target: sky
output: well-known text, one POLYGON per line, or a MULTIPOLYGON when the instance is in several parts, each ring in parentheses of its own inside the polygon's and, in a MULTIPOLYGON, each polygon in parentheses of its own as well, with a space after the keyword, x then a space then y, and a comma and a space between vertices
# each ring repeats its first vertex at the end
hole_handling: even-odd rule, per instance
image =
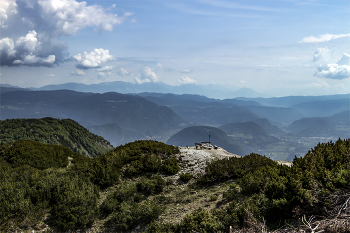
POLYGON ((223 85, 234 89, 247 88, 273 96, 344 94, 350 92, 350 0, 266 0, 262 1, 224 0, 106 0, 95 1, 57 0, 1 0, 0 5, 0 30, 1 34, 0 47, 0 83, 23 87, 40 87, 45 85, 72 82, 91 84, 103 82, 122 81, 137 83, 154 82, 161 82, 171 85, 193 84, 198 85, 223 85))

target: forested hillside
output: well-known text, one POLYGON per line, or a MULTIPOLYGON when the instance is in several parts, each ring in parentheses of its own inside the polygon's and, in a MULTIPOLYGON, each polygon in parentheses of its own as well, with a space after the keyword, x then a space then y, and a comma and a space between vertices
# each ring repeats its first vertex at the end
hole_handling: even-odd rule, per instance
POLYGON ((129 232, 136 229, 140 232, 229 232, 230 226, 237 232, 262 232, 263 228, 276 232, 294 232, 298 229, 308 231, 312 228, 329 232, 349 232, 350 228, 349 216, 350 208, 346 203, 350 200, 349 190, 350 180, 350 139, 316 145, 302 158, 295 158, 291 167, 285 166, 258 154, 251 154, 241 158, 231 158, 209 162, 203 174, 180 173, 183 163, 178 148, 154 141, 136 141, 116 148, 112 151, 95 158, 88 158, 59 145, 50 145, 27 140, 21 140, 0 146, 0 231, 5 232, 29 230, 46 230, 55 232, 82 231, 107 232, 129 232))
POLYGON ((76 122, 70 119, 57 119, 46 117, 48 118, 36 119, 9 119, 0 121, 0 146, 10 142, 14 142, 20 139, 31 140, 47 144, 62 145, 69 148, 73 151, 85 155, 93 157, 107 152, 113 148, 107 140, 100 136, 93 134, 76 122))

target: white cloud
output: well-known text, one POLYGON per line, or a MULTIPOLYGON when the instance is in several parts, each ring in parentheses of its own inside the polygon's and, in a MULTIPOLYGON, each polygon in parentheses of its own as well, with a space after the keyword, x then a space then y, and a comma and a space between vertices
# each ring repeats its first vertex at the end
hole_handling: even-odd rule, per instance
POLYGON ((26 36, 22 37, 21 37, 17 40, 16 45, 18 47, 22 47, 26 50, 30 52, 35 52, 38 48, 40 46, 41 42, 39 42, 37 36, 37 32, 34 30, 30 31, 29 31, 26 36))
POLYGON ((131 73, 125 69, 124 68, 120 68, 116 73, 120 75, 121 76, 127 76, 131 75, 131 73))
POLYGON ((147 79, 153 81, 151 82, 156 82, 158 81, 158 77, 157 76, 150 67, 145 67, 145 68, 140 70, 141 76, 141 80, 145 80, 147 79))
POLYGON ((197 84, 197 81, 186 76, 183 76, 179 79, 178 80, 179 82, 183 84, 197 84))
POLYGON ((52 65, 55 61, 55 55, 49 55, 49 56, 45 58, 37 57, 37 56, 30 53, 30 54, 22 56, 22 59, 13 61, 13 64, 18 65, 22 64, 23 65, 43 66, 48 66, 52 65))
POLYGON ((85 72, 84 71, 80 69, 76 69, 76 70, 70 73, 71 75, 76 76, 81 76, 85 75, 85 72))
POLYGON ((341 66, 345 65, 349 66, 350 64, 350 55, 347 53, 343 53, 342 57, 338 60, 337 64, 341 66))
POLYGON ((96 70, 99 72, 110 71, 112 70, 114 66, 105 66, 96 70))
POLYGON ((329 64, 325 64, 318 66, 314 75, 319 77, 333 79, 337 79, 341 80, 342 79, 349 78, 350 76, 350 55, 346 53, 343 53, 342 57, 335 63, 329 64))
POLYGON ((147 78, 145 79, 135 78, 135 82, 138 84, 146 83, 151 82, 151 80, 147 78))
POLYGON ((162 68, 162 65, 159 61, 156 66, 156 67, 161 68, 162 68))
POLYGON ((55 75, 54 74, 51 74, 47 75, 47 77, 55 77, 55 75))
POLYGON ((66 43, 59 41, 61 36, 69 36, 73 35, 80 30, 91 26, 96 31, 111 31, 115 25, 121 24, 134 13, 128 12, 121 16, 112 13, 108 10, 98 5, 88 5, 86 1, 66 0, 2 0, 0 3, 0 25, 2 38, 0 42, 0 65, 41 65, 45 66, 52 65, 51 61, 54 56, 56 65, 63 62, 68 58, 68 47, 66 43))
POLYGON ((320 60, 321 61, 325 61, 329 60, 331 55, 335 50, 336 49, 330 50, 326 47, 323 48, 317 48, 315 52, 314 53, 313 57, 313 61, 316 62, 320 60))
POLYGON ((111 72, 99 72, 97 73, 101 76, 107 76, 111 75, 111 72))
POLYGON ((319 37, 310 36, 308 37, 303 38, 299 43, 312 43, 321 42, 325 42, 336 39, 350 37, 350 33, 346 34, 341 34, 337 35, 329 34, 324 34, 319 37))
POLYGON ((10 57, 14 57, 16 52, 14 43, 12 39, 10 38, 4 38, 0 40, 0 53, 1 55, 4 54, 4 56, 10 57))
POLYGON ((85 69, 90 68, 96 68, 102 66, 100 65, 108 61, 110 61, 116 59, 111 55, 109 54, 109 50, 105 50, 101 48, 99 49, 95 49, 89 53, 85 52, 82 54, 80 54, 80 53, 74 56, 74 58, 78 63, 78 67, 81 68, 85 69))
POLYGON ((39 0, 38 3, 46 14, 51 16, 51 20, 56 22, 56 28, 55 33, 59 35, 71 35, 75 33, 79 30, 86 27, 95 27, 95 30, 104 30, 109 31, 113 30, 113 25, 117 24, 121 24, 125 21, 126 17, 130 16, 130 12, 125 13, 123 17, 118 17, 117 14, 111 14, 106 12, 101 6, 97 5, 87 6, 86 1, 78 2, 74 0, 39 0))
POLYGON ((316 82, 312 83, 312 85, 310 86, 320 89, 324 89, 328 90, 330 87, 330 86, 326 81, 322 80, 318 80, 318 82, 316 82))
POLYGON ((1 28, 5 28, 7 27, 6 22, 8 19, 12 14, 16 14, 18 13, 16 8, 17 6, 17 5, 15 0, 3 0, 1 1, 0 2, 0 26, 1 28))
POLYGON ((194 71, 186 69, 178 72, 182 73, 192 73, 194 71))

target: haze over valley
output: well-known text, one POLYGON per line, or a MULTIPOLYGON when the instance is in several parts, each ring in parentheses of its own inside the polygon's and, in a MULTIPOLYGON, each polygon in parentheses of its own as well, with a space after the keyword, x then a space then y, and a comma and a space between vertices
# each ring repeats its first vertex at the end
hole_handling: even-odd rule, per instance
POLYGON ((252 98, 216 99, 198 95, 186 94, 182 95, 158 93, 148 93, 122 94, 114 92, 101 93, 81 92, 66 90, 44 91, 34 91, 27 89, 19 90, 12 87, 1 87, 1 120, 17 118, 38 118, 49 117, 63 119, 69 118, 77 122, 93 133, 101 136, 115 146, 138 140, 151 139, 178 146, 193 146, 196 142, 207 141, 210 134, 212 144, 222 147, 229 152, 243 156, 253 152, 261 154, 276 160, 292 160, 296 156, 302 156, 314 145, 321 142, 335 141, 339 138, 345 139, 350 137, 349 122, 349 94, 342 95, 270 98, 252 98), (330 111, 321 111, 328 108, 330 111))

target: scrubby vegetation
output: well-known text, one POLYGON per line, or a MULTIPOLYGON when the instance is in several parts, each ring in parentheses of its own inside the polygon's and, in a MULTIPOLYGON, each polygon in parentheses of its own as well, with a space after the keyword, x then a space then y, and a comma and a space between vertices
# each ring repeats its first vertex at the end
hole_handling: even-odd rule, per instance
POLYGON ((141 232, 229 232, 230 226, 238 232, 243 228, 248 232, 259 232, 263 228, 282 232, 283 227, 289 226, 289 232, 300 227, 306 229, 307 223, 337 216, 339 220, 344 212, 349 214, 350 210, 344 203, 349 202, 350 170, 350 139, 318 145, 301 158, 295 158, 291 167, 285 166, 258 154, 253 154, 240 158, 214 160, 208 164, 204 174, 198 178, 180 171, 180 166, 175 155, 179 153, 178 148, 154 141, 138 141, 121 146, 98 157, 89 158, 62 146, 45 144, 27 140, 21 140, 0 146, 0 232, 8 232, 29 229, 41 230, 48 226, 51 230, 63 232, 82 230, 128 232, 136 228, 141 232))
POLYGON ((109 142, 97 135, 93 134, 76 122, 70 119, 63 119, 63 120, 48 117, 40 119, 9 119, 0 121, 0 145, 14 142, 21 139, 37 141, 42 143, 56 145, 62 145, 69 148, 75 152, 93 157, 103 154, 113 149, 109 142))
MULTIPOLYGON (((156 172, 162 168, 162 155, 170 156, 178 152, 177 148, 153 141, 139 141, 125 145, 99 157, 89 158, 60 145, 50 145, 28 140, 21 140, 0 146, 0 231, 7 231, 30 228, 39 229, 44 222, 53 228, 62 231, 81 229, 91 226, 100 214, 100 211, 113 214, 113 219, 124 222, 120 229, 129 229, 142 220, 147 224, 158 216, 162 208, 155 204, 156 200, 144 201, 141 205, 137 205, 149 195, 161 193, 166 182, 159 176, 152 176, 148 178, 141 178, 136 185, 125 188, 129 193, 121 187, 113 197, 108 197, 99 209, 98 205, 99 191, 119 183, 122 167, 132 167, 134 163, 140 164, 138 172, 156 172), (114 211, 120 207, 123 211, 114 211), (109 210, 113 205, 113 211, 109 210), (127 200, 132 197, 132 201, 127 200), (112 199, 112 203, 107 202, 112 199)), ((128 176, 135 175, 124 172, 128 176)))

